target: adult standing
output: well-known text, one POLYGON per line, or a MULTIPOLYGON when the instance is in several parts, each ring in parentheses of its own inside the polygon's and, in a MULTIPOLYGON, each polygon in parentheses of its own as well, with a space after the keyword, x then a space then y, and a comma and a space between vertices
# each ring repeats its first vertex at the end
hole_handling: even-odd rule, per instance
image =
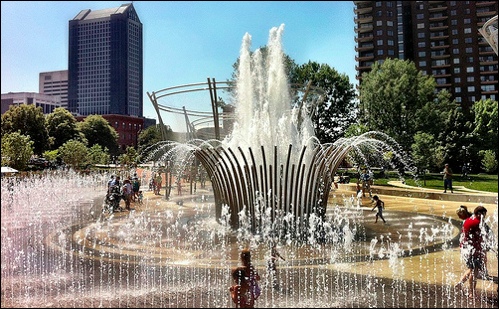
POLYGON ((477 206, 474 210, 473 215, 465 220, 463 224, 460 244, 461 250, 461 257, 467 268, 460 281, 454 287, 462 287, 467 280, 469 281, 469 292, 468 297, 472 298, 476 297, 476 287, 477 279, 485 270, 485 263, 486 263, 484 239, 482 230, 483 226, 482 222, 487 212, 486 208, 482 206, 477 206))
POLYGON ((451 193, 453 193, 452 181, 453 173, 448 163, 446 163, 444 167, 443 173, 444 189, 444 193, 448 192, 447 191, 447 189, 450 189, 451 193))
POLYGON ((125 201, 125 206, 126 210, 131 210, 131 208, 130 206, 133 193, 133 190, 132 185, 130 179, 125 179, 122 188, 123 198, 125 201))
POLYGON ((161 173, 158 172, 155 177, 154 182, 155 180, 155 193, 156 195, 160 195, 160 191, 162 187, 162 178, 161 173))

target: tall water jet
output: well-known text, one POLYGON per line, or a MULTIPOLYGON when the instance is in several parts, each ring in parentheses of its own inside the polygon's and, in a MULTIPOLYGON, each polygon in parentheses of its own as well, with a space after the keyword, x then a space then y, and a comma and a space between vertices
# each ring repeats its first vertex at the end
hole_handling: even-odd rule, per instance
POLYGON ((206 169, 212 181, 216 204, 217 219, 221 216, 222 205, 228 205, 231 212, 231 224, 235 229, 239 226, 241 211, 250 218, 252 232, 260 232, 265 213, 273 222, 290 213, 294 219, 293 226, 284 226, 277 224, 275 233, 287 234, 290 230, 300 234, 308 227, 308 221, 311 215, 321 218, 325 215, 328 195, 332 186, 335 172, 342 161, 357 144, 368 141, 367 135, 359 139, 341 140, 333 144, 321 145, 315 136, 311 118, 305 102, 293 102, 285 66, 282 39, 284 24, 270 30, 266 53, 259 49, 251 53, 251 37, 248 33, 244 34, 239 60, 238 74, 235 84, 234 106, 236 115, 232 133, 214 148, 210 144, 195 149, 195 154, 206 169))

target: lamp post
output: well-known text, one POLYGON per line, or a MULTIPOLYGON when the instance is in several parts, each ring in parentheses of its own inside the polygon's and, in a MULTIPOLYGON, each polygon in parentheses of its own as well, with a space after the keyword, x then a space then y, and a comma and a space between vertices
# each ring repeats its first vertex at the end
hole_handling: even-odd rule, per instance
POLYGON ((466 146, 463 145, 462 148, 463 154, 463 158, 462 173, 462 177, 466 177, 468 172, 467 167, 466 159, 467 155, 467 150, 466 146))

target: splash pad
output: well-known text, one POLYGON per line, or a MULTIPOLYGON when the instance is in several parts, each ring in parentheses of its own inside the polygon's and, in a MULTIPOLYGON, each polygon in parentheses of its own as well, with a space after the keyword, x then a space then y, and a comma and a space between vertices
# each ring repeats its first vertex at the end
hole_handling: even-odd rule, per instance
MULTIPOLYGON (((189 156, 207 160, 220 159, 226 167, 219 171, 216 163, 212 168, 212 189, 198 192, 193 196, 173 197, 169 201, 160 196, 147 195, 144 204, 131 212, 101 218, 99 211, 109 175, 82 175, 64 172, 28 178, 13 178, 11 183, 2 179, 2 307, 149 307, 222 308, 233 307, 228 294, 231 268, 238 264, 238 252, 244 247, 251 248, 254 263, 262 276, 263 295, 257 300, 256 307, 421 307, 498 307, 487 298, 471 302, 451 288, 461 274, 462 266, 452 253, 458 229, 450 216, 454 208, 439 215, 387 213, 388 226, 373 225, 373 215, 363 202, 349 192, 329 192, 329 174, 323 172, 321 181, 314 179, 317 190, 305 190, 309 172, 296 172, 300 168, 309 168, 319 162, 326 162, 317 171, 326 170, 332 173, 343 152, 332 154, 337 148, 349 153, 363 145, 373 150, 392 146, 374 137, 374 132, 351 139, 338 141, 335 145, 318 145, 308 130, 307 120, 296 121, 300 110, 289 110, 281 114, 286 118, 271 119, 277 111, 265 112, 269 105, 262 105, 258 123, 274 123, 274 133, 289 125, 299 134, 278 134, 271 138, 261 134, 269 131, 268 127, 250 132, 252 139, 233 139, 237 136, 247 136, 243 128, 251 128, 256 124, 242 125, 243 119, 235 126, 234 134, 224 141, 195 141, 185 144, 164 143, 165 156, 174 155, 188 162, 189 156), (279 243, 279 251, 287 260, 278 265, 279 290, 273 288, 266 270, 270 241, 279 243), (292 203, 300 208, 309 205, 299 202, 317 193, 321 194, 312 207, 298 215, 287 206, 292 203), (307 220, 295 231, 304 237, 297 237, 291 228, 281 229, 282 225, 294 226, 300 214, 308 214, 307 220), (265 183, 251 187, 258 193, 243 192, 245 186, 229 187, 250 177, 246 184, 265 183), (244 158, 251 158, 251 152, 263 154, 251 160, 253 167, 243 167, 244 158), (388 261, 383 277, 377 271, 378 261, 388 261), (419 260, 416 267, 408 268, 404 256, 419 260), (234 203, 227 202, 232 196, 227 192, 234 188, 238 192, 234 203), (251 173, 233 178, 233 174, 245 169, 257 172, 251 173), (315 161, 316 154, 326 150, 331 154, 315 161), (289 175, 304 175, 277 181, 287 170, 289 175), (441 260, 432 258, 428 255, 442 250, 441 260), (363 273, 354 270, 368 266, 368 270, 363 273), (305 186, 293 186, 299 179, 305 186), (294 142, 284 139, 299 136, 294 142), (264 173, 279 176, 262 177, 264 173), (406 279, 408 272, 412 279, 406 279)), ((497 232, 497 220, 490 222, 497 232)), ((270 38, 280 38, 273 33, 270 38)))

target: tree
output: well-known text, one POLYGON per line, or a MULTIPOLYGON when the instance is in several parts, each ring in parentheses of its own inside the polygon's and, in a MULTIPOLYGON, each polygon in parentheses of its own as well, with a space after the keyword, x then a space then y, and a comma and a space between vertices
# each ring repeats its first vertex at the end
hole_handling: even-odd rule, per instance
POLYGON ((139 155, 137 151, 136 151, 134 147, 127 147, 125 153, 120 155, 119 158, 120 163, 125 166, 132 167, 136 166, 138 162, 139 159, 139 155))
POLYGON ((498 144, 498 102, 490 99, 485 100, 481 100, 474 103, 472 107, 472 114, 474 115, 473 136, 478 142, 480 146, 480 150, 491 150, 495 153, 499 153, 498 144))
POLYGON ((360 97, 359 111, 360 122, 365 124, 370 130, 383 132, 395 139, 405 150, 409 151, 412 144, 414 135, 417 131, 419 119, 414 116, 428 102, 433 101, 436 83, 432 76, 423 75, 421 71, 417 70, 415 64, 409 60, 387 59, 381 64, 376 62, 370 72, 363 73, 362 82, 359 87, 360 97))
POLYGON ((103 148, 98 144, 96 144, 91 147, 88 150, 89 163, 94 164, 109 164, 110 160, 110 156, 107 148, 103 148))
POLYGON ((443 157, 443 149, 436 140, 434 136, 428 133, 422 132, 417 132, 414 137, 414 142, 411 147, 413 160, 420 171, 425 169, 434 170, 441 168, 442 164, 441 157, 443 157))
MULTIPOLYGON (((155 148, 154 146, 163 141, 164 141, 161 134, 161 124, 156 124, 158 125, 150 126, 141 132, 138 137, 138 151, 140 154, 142 162, 156 159, 151 157, 152 153, 154 152, 155 148)), ((174 135, 172 130, 170 126, 164 125, 165 129, 167 133, 167 141, 174 141, 174 135)))
POLYGON ((47 128, 48 134, 52 141, 51 149, 57 149, 61 146, 68 141, 73 139, 78 140, 83 140, 84 136, 78 129, 77 125, 77 121, 75 117, 66 109, 62 107, 57 107, 54 111, 46 116, 47 128))
MULTIPOLYGON (((471 128, 471 124, 466 118, 461 109, 454 109, 447 113, 446 112, 447 117, 442 125, 437 139, 444 152, 444 161, 455 167, 462 166, 469 158, 465 158, 467 149, 474 147, 474 142, 471 135, 472 130, 471 128)), ((478 166, 471 166, 472 170, 478 166)))
POLYGON ((415 112, 415 116, 417 120, 416 125, 416 131, 428 133, 437 139, 441 131, 445 124, 445 122, 451 112, 459 108, 458 104, 452 101, 452 95, 446 90, 442 90, 437 94, 437 98, 435 100, 429 101, 420 109, 415 112))
POLYGON ((29 136, 24 135, 18 132, 11 132, 13 133, 8 133, 2 136, 1 141, 1 148, 2 158, 1 160, 2 166, 9 166, 15 169, 20 170, 25 170, 27 167, 29 161, 34 152, 33 147, 34 142, 30 140, 29 136))
POLYGON ((481 162, 482 166, 481 167, 488 173, 493 173, 497 171, 498 166, 498 162, 496 158, 496 153, 491 150, 485 150, 480 152, 480 156, 482 156, 482 158, 481 162))
POLYGON ((342 137, 349 126, 355 122, 357 107, 355 101, 355 93, 353 84, 351 84, 347 75, 338 73, 335 69, 326 64, 320 64, 311 61, 296 68, 294 73, 292 83, 305 84, 309 82, 314 86, 324 91, 324 99, 315 106, 312 106, 310 111, 314 125, 315 134, 321 143, 331 143, 342 137))
POLYGON ((49 149, 50 146, 49 141, 49 137, 46 126, 46 121, 41 107, 37 107, 32 104, 21 104, 19 105, 11 105, 7 111, 1 116, 1 123, 2 139, 5 134, 17 132, 23 135, 28 136, 33 143, 34 154, 41 155, 45 149, 49 149))
POLYGON ((74 169, 78 169, 83 166, 87 164, 88 150, 87 146, 83 142, 76 140, 70 140, 63 144, 58 150, 59 155, 63 161, 65 163, 74 169))
POLYGON ((77 126, 84 135, 88 143, 88 147, 91 147, 96 144, 100 145, 103 148, 108 148, 111 155, 118 155, 119 150, 118 139, 118 134, 114 128, 109 124, 107 120, 100 115, 89 115, 82 122, 78 122, 77 126))

